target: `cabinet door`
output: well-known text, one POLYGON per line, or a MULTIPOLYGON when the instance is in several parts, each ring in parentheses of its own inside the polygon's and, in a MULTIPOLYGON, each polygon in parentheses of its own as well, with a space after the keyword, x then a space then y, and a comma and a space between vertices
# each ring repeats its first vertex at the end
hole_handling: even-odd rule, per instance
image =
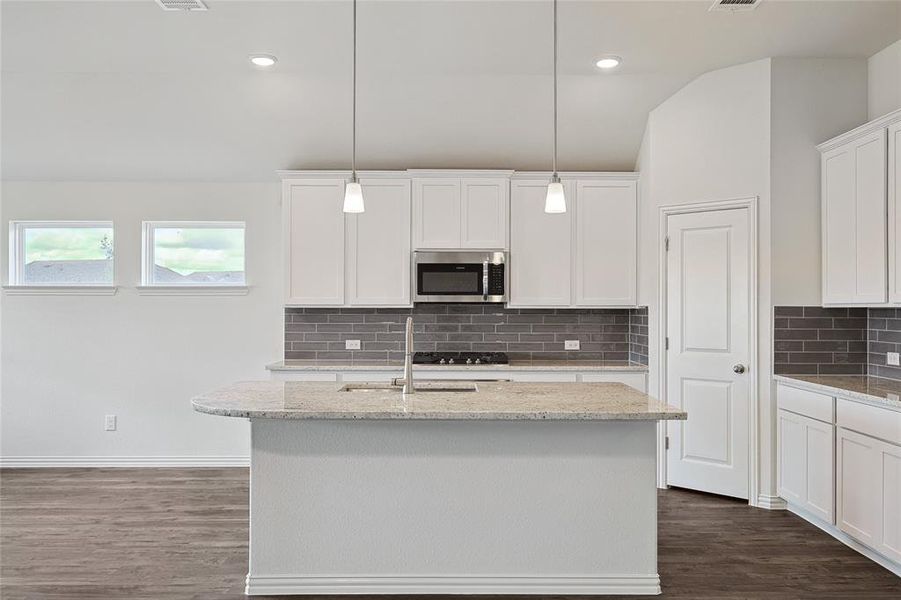
POLYGON ((778 410, 777 446, 778 468, 778 494, 789 503, 800 507, 804 502, 806 460, 805 428, 800 416, 784 410, 778 410))
POLYGON ((635 181, 601 181, 588 180, 577 182, 575 198, 571 204, 574 212, 575 232, 574 262, 575 304, 579 306, 631 306, 636 304, 637 255, 637 185, 635 181))
MULTIPOLYGON (((510 266, 510 306, 569 306, 571 302, 571 278, 572 210, 558 214, 549 214, 544 212, 548 180, 516 180, 511 183, 510 266)), ((573 186, 566 181, 565 191, 570 208, 573 198, 573 186)))
POLYGON ((347 215, 347 288, 348 304, 358 306, 410 306, 410 276, 411 264, 410 241, 411 201, 409 179, 362 179, 361 183, 365 201, 365 212, 347 215))
POLYGON ((886 130, 881 130, 822 154, 823 303, 843 305, 885 303, 887 298, 886 267, 886 130))
POLYGON ((837 524, 840 529, 852 537, 869 546, 875 548, 880 533, 881 509, 880 442, 872 438, 838 427, 836 444, 837 472, 837 524))
POLYGON ((887 443, 881 442, 881 458, 880 463, 882 491, 881 530, 876 550, 892 560, 901 563, 901 447, 887 443))
POLYGON ((461 244, 462 248, 503 249, 507 248, 508 209, 509 201, 509 180, 504 178, 475 178, 461 180, 461 244))
POLYGON ((459 179, 414 179, 413 184, 413 243, 415 249, 448 249, 459 248, 461 243, 461 183, 459 179))
POLYGON ((344 265, 345 223, 343 211, 344 179, 313 179, 309 180, 284 180, 283 185, 283 213, 286 279, 285 283, 286 305, 340 305, 344 303, 344 265))
POLYGON ((805 467, 805 501, 803 507, 809 512, 834 525, 834 499, 835 495, 834 472, 834 451, 835 429, 833 425, 802 417, 805 427, 805 437, 804 441, 806 458, 805 467))
POLYGON ((888 132, 888 204, 889 230, 888 234, 889 252, 889 302, 896 303, 901 303, 901 121, 889 127, 888 132))

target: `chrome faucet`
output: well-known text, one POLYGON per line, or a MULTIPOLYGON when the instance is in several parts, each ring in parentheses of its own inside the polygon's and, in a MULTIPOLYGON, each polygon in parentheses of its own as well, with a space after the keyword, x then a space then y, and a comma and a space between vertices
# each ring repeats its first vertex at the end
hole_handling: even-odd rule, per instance
POLYGON ((416 392, 413 383, 412 356, 413 354, 413 321, 412 317, 408 317, 406 321, 405 340, 405 356, 404 367, 403 394, 412 394, 416 392))

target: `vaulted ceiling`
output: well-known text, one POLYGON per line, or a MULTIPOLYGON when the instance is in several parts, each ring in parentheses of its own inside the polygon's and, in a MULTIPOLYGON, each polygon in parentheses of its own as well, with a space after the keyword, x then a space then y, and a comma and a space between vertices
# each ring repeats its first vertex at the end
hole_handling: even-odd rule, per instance
MULTIPOLYGON (((0 166, 4 179, 97 180, 274 180, 276 168, 348 168, 351 148, 351 1, 208 1, 208 12, 165 12, 152 0, 89 2, 2 1, 2 80, 0 84, 0 166), (246 57, 254 51, 277 55, 279 63, 268 72, 252 67, 246 57)), ((552 157, 552 33, 550 0, 434 1, 360 0, 358 11, 358 167, 363 169, 418 168, 491 168, 548 169, 552 157)), ((693 78, 707 71, 769 56, 865 58, 901 37, 900 1, 764 1, 755 11, 743 13, 708 12, 709 1, 595 1, 559 0, 560 107, 559 165, 562 170, 632 170, 649 111, 693 78), (594 68, 595 59, 607 52, 624 57, 623 66, 609 73, 594 68)))

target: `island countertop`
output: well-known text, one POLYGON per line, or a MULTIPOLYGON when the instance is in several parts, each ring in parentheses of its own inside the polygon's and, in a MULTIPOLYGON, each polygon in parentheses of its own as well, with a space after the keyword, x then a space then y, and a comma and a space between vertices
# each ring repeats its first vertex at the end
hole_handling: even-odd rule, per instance
POLYGON ((331 382, 247 381, 235 383, 201 395, 191 401, 197 412, 223 416, 256 419, 391 419, 438 420, 685 420, 688 413, 661 402, 622 383, 536 383, 514 382, 464 382, 476 386, 477 391, 465 392, 443 391, 419 391, 411 395, 382 390, 348 392, 342 390, 342 384, 331 382))

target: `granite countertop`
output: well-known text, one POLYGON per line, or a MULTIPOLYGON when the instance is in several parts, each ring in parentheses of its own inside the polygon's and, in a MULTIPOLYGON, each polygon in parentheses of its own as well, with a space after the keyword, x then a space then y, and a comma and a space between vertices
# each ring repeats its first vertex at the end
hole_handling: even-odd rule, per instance
MULTIPOLYGON (((648 366, 624 361, 554 361, 550 360, 536 361, 526 361, 512 360, 509 364, 491 365, 444 365, 418 364, 414 365, 414 371, 443 371, 456 370, 479 371, 623 371, 643 373, 648 372, 648 366)), ((266 368, 271 371, 399 371, 403 371, 403 363, 395 361, 365 361, 343 362, 307 360, 284 360, 267 365, 266 368)))
MULTIPOLYGON (((688 414, 677 408, 663 404, 645 394, 621 383, 538 383, 478 382, 473 392, 421 391, 409 396, 396 391, 377 390, 352 392, 341 391, 342 384, 329 382, 246 381, 232 384, 194 398, 191 403, 196 411, 215 415, 248 418, 287 419, 409 419, 456 420, 685 420, 688 414)), ((440 387, 471 385, 473 383, 454 382, 425 384, 440 387)))
POLYGON ((901 381, 875 377, 854 375, 776 375, 775 381, 811 390, 819 393, 834 394, 857 401, 901 411, 901 381))

